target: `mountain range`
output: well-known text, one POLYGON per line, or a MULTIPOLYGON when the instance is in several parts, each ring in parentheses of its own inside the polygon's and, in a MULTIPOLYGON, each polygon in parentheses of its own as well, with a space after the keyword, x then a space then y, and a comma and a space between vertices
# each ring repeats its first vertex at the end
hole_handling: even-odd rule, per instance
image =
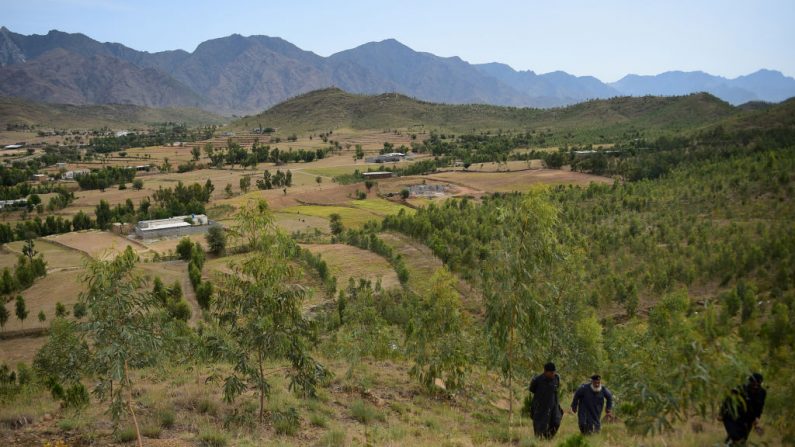
POLYGON ((82 34, 51 31, 45 35, 21 35, 2 26, 0 30, 0 96, 21 97, 37 101, 74 104, 132 104, 153 107, 196 107, 226 115, 246 115, 258 113, 289 98, 314 90, 336 87, 352 93, 371 94, 394 92, 427 101, 455 104, 486 104, 546 108, 578 103, 586 100, 619 96, 680 95, 704 91, 736 105, 750 101, 780 102, 795 95, 795 80, 777 71, 763 70, 733 79, 697 72, 668 72, 654 76, 628 75, 615 83, 605 83, 592 76, 576 76, 560 71, 542 74, 531 71, 518 71, 502 63, 471 64, 457 57, 442 57, 414 50, 393 39, 369 43, 325 57, 301 49, 287 41, 274 37, 233 35, 203 42, 192 52, 177 50, 152 53, 135 50, 118 43, 101 43, 82 34))

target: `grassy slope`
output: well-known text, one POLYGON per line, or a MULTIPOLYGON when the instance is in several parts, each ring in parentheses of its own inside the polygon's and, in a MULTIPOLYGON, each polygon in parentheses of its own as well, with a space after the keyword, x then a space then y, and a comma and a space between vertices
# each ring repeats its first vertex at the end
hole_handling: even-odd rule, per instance
POLYGON ((350 94, 338 89, 326 89, 308 93, 279 104, 258 115, 243 118, 230 124, 234 128, 251 128, 259 125, 278 128, 280 134, 320 131, 342 128, 365 129, 400 128, 435 128, 462 132, 474 129, 549 129, 555 132, 598 131, 606 136, 619 134, 631 128, 642 128, 652 131, 678 131, 695 128, 737 113, 738 109, 708 94, 697 94, 679 97, 627 97, 590 101, 564 108, 546 109, 519 108, 484 105, 451 105, 422 102, 398 94, 386 94, 371 96, 350 94))
POLYGON ((40 103, 14 98, 0 97, 0 128, 5 129, 7 124, 20 124, 37 125, 46 128, 94 128, 106 126, 115 128, 126 127, 139 127, 167 121, 185 123, 190 125, 211 124, 223 124, 227 119, 218 115, 198 109, 169 108, 165 109, 160 109, 124 104, 86 105, 81 106, 64 104, 52 104, 40 103))

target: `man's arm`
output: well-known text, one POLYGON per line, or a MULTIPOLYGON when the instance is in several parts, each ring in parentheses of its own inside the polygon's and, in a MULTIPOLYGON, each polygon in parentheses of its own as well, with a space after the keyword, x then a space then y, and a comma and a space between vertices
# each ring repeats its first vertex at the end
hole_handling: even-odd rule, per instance
POLYGON ((611 392, 605 387, 603 387, 603 392, 605 396, 606 401, 606 414, 609 415, 612 413, 613 405, 613 397, 611 392))
POLYGON ((537 388, 537 383, 538 375, 531 380, 531 383, 529 387, 529 391, 532 393, 535 393, 537 388))
POLYGON ((582 387, 578 387, 574 394, 573 399, 571 405, 571 409, 572 413, 576 413, 582 398, 583 391, 582 387))

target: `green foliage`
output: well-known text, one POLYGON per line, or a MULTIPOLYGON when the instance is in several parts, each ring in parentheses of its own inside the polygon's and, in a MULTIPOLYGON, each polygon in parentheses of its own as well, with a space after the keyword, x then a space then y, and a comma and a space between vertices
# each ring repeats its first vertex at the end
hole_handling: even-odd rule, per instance
POLYGON ((272 389, 263 366, 267 360, 286 359, 290 362, 290 389, 299 394, 314 395, 316 385, 328 375, 325 368, 309 356, 309 342, 312 336, 311 326, 302 313, 300 307, 307 291, 294 283, 298 273, 287 260, 294 251, 293 243, 278 230, 264 201, 241 209, 232 235, 252 252, 244 261, 229 263, 231 273, 221 273, 218 277, 215 311, 220 322, 229 334, 229 343, 214 342, 219 354, 233 361, 234 370, 224 381, 224 398, 231 402, 249 386, 256 390, 260 401, 259 420, 263 421, 265 400, 272 389))
POLYGON ((211 282, 207 281, 203 281, 196 289, 196 298, 199 305, 202 309, 209 310, 212 301, 213 291, 213 286, 211 282))
POLYGON ((88 393, 80 382, 80 378, 86 370, 86 366, 89 360, 89 349, 76 323, 58 317, 51 324, 47 341, 36 353, 33 363, 33 367, 37 375, 49 388, 54 398, 61 400, 66 407, 81 407, 88 403, 88 393))
POLYGON ((298 412, 293 406, 284 410, 277 410, 272 413, 272 417, 274 429, 277 434, 281 434, 293 436, 297 433, 300 428, 300 420, 298 412))
POLYGON ((344 228, 341 216, 337 213, 333 213, 329 215, 329 220, 330 230, 333 236, 338 236, 343 232, 344 228))
POLYGON ((24 320, 28 317, 29 312, 27 309, 25 299, 21 295, 17 295, 15 302, 15 313, 16 317, 20 320, 21 324, 24 324, 24 320))
POLYGON ((157 411, 155 415, 159 426, 166 429, 172 428, 175 424, 176 416, 173 410, 166 408, 162 408, 157 411))
POLYGON ((226 239, 226 234, 223 228, 219 226, 212 226, 208 231, 206 238, 209 250, 213 255, 220 256, 224 254, 226 247, 227 240, 226 239))
POLYGON ((7 322, 10 316, 10 315, 7 308, 5 307, 5 303, 3 303, 0 307, 0 330, 2 330, 7 322))
POLYGON ((189 239, 191 238, 183 237, 179 242, 176 248, 176 252, 179 258, 184 261, 189 261, 191 258, 194 243, 189 239))
POLYGON ((630 429, 641 432, 660 432, 671 428, 675 422, 687 420, 694 413, 703 416, 716 415, 721 400, 715 396, 723 396, 751 370, 751 358, 739 349, 736 336, 717 326, 717 308, 709 308, 699 315, 692 313, 690 300, 685 291, 677 291, 666 296, 651 312, 647 324, 638 323, 613 329, 606 344, 610 355, 608 370, 622 396, 622 412, 630 429), (634 359, 633 363, 617 359, 634 359))
POLYGON ((560 447, 589 447, 592 445, 584 435, 580 434, 575 434, 567 438, 557 445, 560 447))
POLYGON ((110 412, 115 422, 120 419, 125 402, 134 418, 131 389, 132 383, 129 369, 149 365, 161 344, 160 332, 149 311, 155 303, 154 295, 142 289, 143 279, 133 270, 138 259, 130 246, 113 260, 106 261, 96 260, 86 260, 86 272, 81 278, 88 289, 80 294, 80 301, 86 305, 89 320, 81 325, 90 347, 90 359, 85 365, 98 379, 94 391, 100 398, 110 400, 110 412))
POLYGON ((465 328, 471 324, 461 309, 460 299, 454 287, 455 279, 447 269, 440 269, 432 276, 430 293, 418 299, 411 313, 411 317, 406 330, 406 350, 415 362, 410 372, 428 391, 438 390, 435 380, 441 380, 446 390, 453 391, 461 387, 471 366, 471 355, 468 337, 465 328))
POLYGON ((223 432, 216 429, 210 428, 206 428, 201 430, 198 436, 199 442, 202 447, 225 447, 228 443, 228 439, 227 435, 223 432))
POLYGON ((367 425, 371 424, 376 421, 381 421, 385 420, 385 415, 372 405, 362 400, 356 400, 351 405, 350 411, 352 418, 361 423, 367 425))
POLYGON ((137 439, 136 430, 132 427, 125 427, 116 430, 113 435, 114 441, 121 443, 127 443, 133 441, 137 439))

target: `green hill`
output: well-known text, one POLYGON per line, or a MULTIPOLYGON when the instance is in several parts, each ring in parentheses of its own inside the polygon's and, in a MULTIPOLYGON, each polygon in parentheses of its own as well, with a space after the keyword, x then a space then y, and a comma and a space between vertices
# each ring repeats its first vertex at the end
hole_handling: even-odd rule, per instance
POLYGON ((420 128, 462 132, 477 130, 548 130, 554 133, 597 133, 607 138, 635 129, 644 129, 649 133, 677 132, 697 128, 738 113, 738 109, 711 95, 704 93, 678 97, 622 97, 605 100, 594 100, 563 108, 547 109, 520 108, 483 105, 455 105, 428 103, 397 94, 386 94, 371 96, 350 94, 338 89, 333 88, 308 93, 279 104, 258 115, 241 118, 231 124, 231 128, 275 127, 281 133, 302 133, 343 128, 362 129, 407 128, 420 128))
POLYGON ((0 129, 4 129, 9 125, 33 125, 45 128, 78 128, 117 127, 139 127, 162 122, 178 122, 190 125, 215 124, 222 124, 228 120, 218 115, 198 109, 169 108, 159 109, 126 104, 86 105, 52 104, 34 102, 16 98, 0 97, 0 129))

